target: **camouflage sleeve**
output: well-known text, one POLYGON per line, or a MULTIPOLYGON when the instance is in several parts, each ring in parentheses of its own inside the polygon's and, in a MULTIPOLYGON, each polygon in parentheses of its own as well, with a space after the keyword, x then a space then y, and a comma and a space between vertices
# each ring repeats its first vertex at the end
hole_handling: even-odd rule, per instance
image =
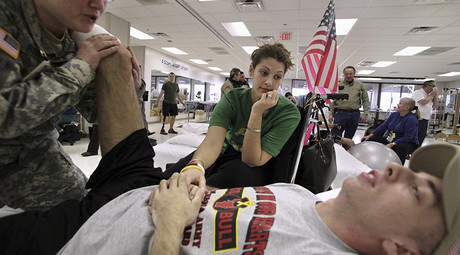
POLYGON ((23 74, 21 64, 1 51, 0 56, 0 138, 10 138, 19 136, 29 130, 52 118, 66 110, 69 105, 73 105, 77 103, 84 92, 88 84, 95 79, 95 72, 86 61, 77 58, 73 58, 68 62, 59 67, 53 67, 49 66, 45 69, 26 79, 27 74, 23 74))

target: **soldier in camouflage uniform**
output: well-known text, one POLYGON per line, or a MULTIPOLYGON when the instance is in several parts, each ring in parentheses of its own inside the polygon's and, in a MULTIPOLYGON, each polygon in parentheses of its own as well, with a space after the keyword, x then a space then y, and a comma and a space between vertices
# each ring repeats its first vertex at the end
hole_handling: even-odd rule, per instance
POLYGON ((69 29, 81 32, 89 32, 106 7, 106 1, 98 0, 57 1, 51 0, 1 0, 0 5, 0 159, 0 201, 13 208, 34 209, 45 209, 68 199, 79 199, 86 193, 85 188, 86 177, 73 163, 57 140, 58 134, 55 127, 59 121, 59 115, 73 104, 88 121, 94 122, 96 118, 95 86, 93 82, 95 78, 95 71, 100 60, 117 50, 118 41, 113 36, 101 35, 89 38, 78 50, 68 33, 69 29))

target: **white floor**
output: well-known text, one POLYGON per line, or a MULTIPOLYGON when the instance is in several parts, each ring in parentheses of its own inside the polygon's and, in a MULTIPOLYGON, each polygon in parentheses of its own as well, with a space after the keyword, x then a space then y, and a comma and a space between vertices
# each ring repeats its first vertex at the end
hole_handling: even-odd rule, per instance
MULTIPOLYGON (((86 157, 81 156, 81 153, 86 152, 89 141, 89 137, 84 137, 79 141, 77 141, 72 147, 67 143, 64 144, 65 151, 69 154, 75 164, 89 177, 94 170, 97 166, 101 158, 99 150, 99 155, 86 157)), ((162 124, 157 122, 158 123, 149 123, 149 131, 156 133, 148 137, 158 140, 157 141, 158 145, 177 135, 167 134, 169 135, 161 135, 160 131, 162 124)), ((182 132, 180 126, 187 122, 187 118, 185 114, 180 113, 176 120, 174 128, 180 135, 182 132)), ((367 127, 365 126, 360 126, 357 131, 353 139, 355 143, 359 143, 367 127)), ((424 140, 423 146, 440 141, 429 136, 424 140)), ((447 134, 452 134, 452 129, 448 129, 443 131, 447 134)), ((169 124, 166 123, 165 130, 169 130, 169 124)), ((407 166, 409 161, 407 160, 405 164, 407 166)), ((194 121, 191 118, 190 121, 194 121)))
MULTIPOLYGON (((64 148, 71 158, 76 165, 84 172, 86 176, 90 176, 97 166, 101 158, 100 151, 98 155, 85 157, 81 156, 81 153, 86 152, 89 141, 89 136, 84 136, 71 147, 68 143, 64 143, 64 148)), ((154 123, 149 123, 149 132, 156 132, 148 137, 156 139, 158 144, 162 143, 171 138, 178 135, 173 134, 161 135, 160 132, 162 124, 158 122, 154 123)), ((174 125, 174 130, 181 134, 181 125, 187 122, 187 118, 184 113, 180 113, 178 116, 174 125)), ((169 123, 165 125, 165 130, 168 131, 169 127, 169 123)), ((194 121, 192 118, 190 121, 194 121)))

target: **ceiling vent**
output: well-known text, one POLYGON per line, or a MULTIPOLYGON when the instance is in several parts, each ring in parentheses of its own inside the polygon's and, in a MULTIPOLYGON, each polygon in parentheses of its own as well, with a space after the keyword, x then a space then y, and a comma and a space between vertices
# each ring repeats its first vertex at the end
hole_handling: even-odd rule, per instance
POLYGON ((356 66, 361 67, 370 67, 377 63, 376 61, 362 61, 356 66))
POLYGON ((406 33, 408 34, 427 34, 432 32, 438 29, 440 27, 427 27, 424 26, 420 27, 415 27, 411 29, 406 33))
POLYGON ((455 47, 432 47, 428 49, 417 54, 416 56, 420 56, 435 55, 442 53, 443 53, 450 50, 455 49, 455 47))
POLYGON ((170 36, 163 32, 158 32, 156 33, 150 33, 151 35, 158 38, 160 37, 168 39, 170 38, 170 36))
POLYGON ((135 0, 138 2, 143 5, 154 5, 169 4, 167 0, 135 0))
POLYGON ((225 48, 221 47, 209 47, 209 49, 218 55, 226 55, 230 54, 225 48))
POLYGON ((275 40, 273 36, 257 36, 253 38, 259 43, 273 43, 275 40))
POLYGON ((263 0, 235 0, 235 3, 240 12, 249 12, 262 11, 263 6, 262 1, 263 0))

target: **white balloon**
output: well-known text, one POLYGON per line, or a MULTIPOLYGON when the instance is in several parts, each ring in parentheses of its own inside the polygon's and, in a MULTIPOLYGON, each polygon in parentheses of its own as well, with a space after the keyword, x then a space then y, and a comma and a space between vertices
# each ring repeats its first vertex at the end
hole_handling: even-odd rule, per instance
POLYGON ((353 146, 348 150, 349 153, 372 169, 384 170, 390 162, 394 162, 401 165, 401 162, 397 154, 392 149, 387 147, 383 144, 377 142, 371 141, 367 141, 360 143, 353 146))

